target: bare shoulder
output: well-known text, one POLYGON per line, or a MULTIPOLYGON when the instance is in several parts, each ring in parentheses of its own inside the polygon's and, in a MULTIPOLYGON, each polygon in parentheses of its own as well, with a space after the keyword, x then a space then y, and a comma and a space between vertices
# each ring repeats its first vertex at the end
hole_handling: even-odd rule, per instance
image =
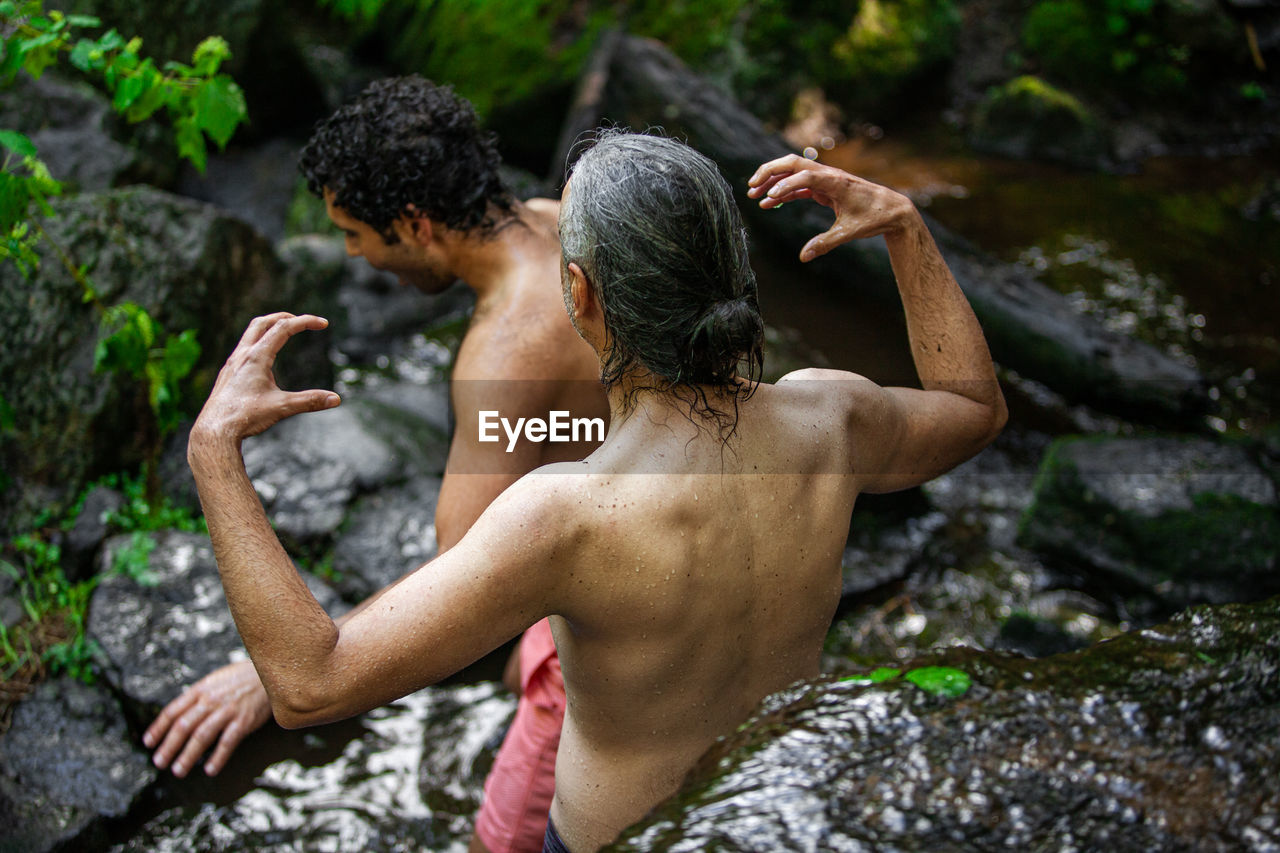
POLYGON ((513 536, 527 548, 540 546, 555 548, 568 539, 581 520, 580 514, 569 510, 580 501, 585 488, 580 463, 558 463, 540 467, 524 475, 499 495, 482 514, 473 529, 475 536, 471 538, 509 544, 513 536))
POLYGON ((560 201, 555 199, 537 197, 529 199, 523 203, 533 213, 544 216, 558 217, 560 208, 560 201))
POLYGON ((852 417, 884 404, 884 389, 872 380, 853 372, 826 368, 805 368, 788 373, 778 380, 776 387, 803 405, 835 410, 852 417))

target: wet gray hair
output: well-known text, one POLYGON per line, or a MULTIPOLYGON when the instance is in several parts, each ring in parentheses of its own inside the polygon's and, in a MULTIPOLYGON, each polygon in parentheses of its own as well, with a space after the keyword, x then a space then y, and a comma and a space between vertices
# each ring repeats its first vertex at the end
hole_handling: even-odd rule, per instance
POLYGON ((723 428, 729 419, 736 423, 736 403, 753 392, 763 367, 763 322, 758 309, 756 280, 749 262, 747 238, 731 189, 711 160, 674 139, 616 130, 601 130, 573 166, 571 190, 560 209, 561 259, 579 264, 601 304, 607 337, 606 352, 602 354, 602 381, 607 388, 646 369, 656 379, 658 390, 689 390, 691 409, 719 419, 723 428), (708 400, 708 385, 716 397, 732 397, 735 417, 731 419, 708 400), (739 368, 745 365, 746 382, 739 382, 739 368))

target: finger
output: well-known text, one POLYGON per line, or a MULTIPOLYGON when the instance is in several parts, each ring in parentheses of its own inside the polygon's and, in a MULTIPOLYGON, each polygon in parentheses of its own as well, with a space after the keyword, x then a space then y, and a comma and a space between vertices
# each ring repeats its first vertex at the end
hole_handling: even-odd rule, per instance
POLYGON ((326 328, 329 323, 326 319, 313 315, 308 314, 296 316, 290 315, 286 318, 278 321, 263 334, 257 344, 257 349, 268 358, 273 360, 288 339, 304 330, 320 330, 326 328))
POLYGON ((240 345, 247 347, 254 344, 281 319, 292 317, 290 312, 276 312, 272 314, 256 317, 251 321, 241 339, 240 345))
POLYGON ((154 748, 164 737, 174 721, 188 710, 196 701, 197 697, 195 692, 188 689, 167 704, 144 733, 143 742, 148 749, 154 748))
POLYGON ((280 391, 276 404, 281 414, 281 419, 298 414, 323 410, 335 407, 341 403, 341 397, 336 392, 318 389, 295 392, 280 391))
POLYGON ((204 768, 207 775, 216 776, 226 764, 236 749, 248 734, 251 729, 242 722, 239 718, 235 718, 223 729, 222 734, 212 754, 206 762, 204 768))
POLYGON ((847 240, 842 235, 835 227, 810 239, 801 250, 800 255, 801 262, 807 262, 826 254, 847 240))
POLYGON ((753 187, 765 181, 769 176, 783 172, 793 172, 803 169, 811 168, 814 162, 795 154, 789 154, 762 164, 748 180, 748 185, 753 187))
MULTIPOLYGON (((760 201, 760 207, 766 210, 781 207, 783 204, 798 200, 811 198, 818 201, 820 196, 808 188, 802 188, 782 197, 771 197, 767 196, 760 201)), ((824 205, 831 206, 829 202, 821 201, 824 205)))
POLYGON ((185 776, 189 766, 179 765, 175 760, 186 747, 194 731, 210 711, 203 703, 196 703, 193 707, 174 722, 160 747, 153 757, 153 764, 162 769, 168 767, 179 777, 185 776))
POLYGON ((782 199, 800 189, 811 188, 821 183, 824 176, 820 173, 808 170, 801 170, 784 177, 772 185, 767 193, 768 197, 782 199))
POLYGON ((227 725, 232 721, 235 706, 225 705, 219 707, 207 716, 193 732, 173 766, 174 775, 184 776, 196 766, 209 747, 213 745, 227 725))
POLYGON ((756 185, 749 188, 747 192, 748 197, 753 198, 758 198, 764 195, 773 186, 779 181, 791 174, 791 172, 780 172, 771 175, 756 185))

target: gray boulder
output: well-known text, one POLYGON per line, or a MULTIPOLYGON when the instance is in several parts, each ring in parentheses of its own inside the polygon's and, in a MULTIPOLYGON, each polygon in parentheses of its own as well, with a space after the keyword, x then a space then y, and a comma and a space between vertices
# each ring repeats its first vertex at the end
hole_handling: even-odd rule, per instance
MULTIPOLYGON (((115 372, 95 373, 93 367, 101 317, 98 305, 84 302, 84 289, 51 251, 34 277, 25 281, 12 265, 0 265, 0 395, 14 411, 15 428, 0 447, 0 466, 14 482, 0 496, 0 534, 24 529, 41 509, 62 507, 90 479, 107 471, 133 468, 153 453, 157 441, 144 381, 115 372)), ((284 289, 273 249, 245 223, 212 207, 144 186, 68 198, 57 205, 58 214, 43 225, 75 264, 84 264, 102 305, 113 306, 129 300, 143 306, 167 334, 195 328, 203 354, 184 388, 192 402, 201 399, 250 318, 273 309, 306 310, 306 293, 299 299, 284 289)), ((308 374, 297 384, 322 385, 331 374, 323 352, 324 335, 312 333, 287 348, 279 363, 280 382, 288 388, 295 373, 308 374), (306 346, 322 345, 319 358, 305 358, 306 346)))
POLYGON ((1072 579, 1072 585, 1103 591, 1127 613, 1150 620, 1192 604, 1251 600, 1280 591, 1275 555, 1280 551, 1280 505, 1275 482, 1255 461, 1252 453, 1243 446, 1205 438, 1155 437, 1102 439, 1068 438, 1056 442, 1046 454, 1037 483, 1035 501, 1023 520, 1018 542, 1044 556, 1046 563, 1072 579))
POLYGON ((779 850, 1272 850, 1280 846, 1280 778, 1273 772, 1280 755, 1280 599, 1261 604, 1196 608, 1157 628, 1131 633, 1083 651, 1037 660, 958 649, 904 663, 896 668, 793 686, 766 699, 749 722, 708 750, 677 793, 607 848, 614 851, 779 850))
POLYGON ((40 158, 67 192, 99 191, 137 181, 164 184, 172 181, 176 171, 176 154, 157 126, 150 124, 130 128, 112 111, 109 98, 86 81, 63 77, 54 72, 47 72, 37 80, 20 73, 10 88, 0 91, 0 126, 25 133, 36 147, 40 158))
POLYGON ((427 423, 377 401, 353 397, 335 409, 288 418, 262 434, 245 441, 243 447, 246 468, 278 531, 293 541, 304 542, 328 539, 336 532, 346 516, 349 505, 357 495, 400 483, 414 474, 441 474, 447 454, 447 439, 427 423))
POLYGON ((88 686, 67 677, 43 683, 15 708, 11 728, 0 737, 0 849, 38 853, 58 849, 100 849, 106 843, 105 820, 124 816, 156 775, 147 756, 130 736, 120 704, 104 685, 88 686))
MULTIPOLYGON (((154 546, 146 556, 146 582, 109 572, 121 550, 138 548, 132 535, 112 537, 103 547, 101 568, 105 575, 92 596, 87 633, 102 648, 106 678, 144 717, 173 698, 187 685, 216 668, 244 657, 241 642, 226 602, 209 538, 202 534, 167 531, 153 535, 154 546)), ((318 579, 303 575, 321 604, 334 616, 346 611, 335 593, 318 579)))
POLYGON ((434 557, 437 552, 435 514, 441 482, 440 477, 419 477, 402 486, 383 490, 361 498, 353 505, 344 526, 335 540, 333 567, 337 576, 336 587, 348 601, 361 601, 434 557))

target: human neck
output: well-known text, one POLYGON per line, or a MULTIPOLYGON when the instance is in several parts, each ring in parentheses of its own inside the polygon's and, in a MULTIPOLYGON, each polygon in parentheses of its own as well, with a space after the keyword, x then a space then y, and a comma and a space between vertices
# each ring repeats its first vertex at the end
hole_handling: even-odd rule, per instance
POLYGON ((444 236, 444 243, 449 254, 451 269, 476 292, 478 303, 482 304, 501 298, 516 277, 515 272, 525 266, 545 261, 546 256, 553 254, 558 258, 558 240, 554 233, 548 234, 546 224, 542 222, 521 202, 515 200, 509 214, 500 219, 491 231, 483 233, 477 228, 467 232, 451 231, 444 236))

